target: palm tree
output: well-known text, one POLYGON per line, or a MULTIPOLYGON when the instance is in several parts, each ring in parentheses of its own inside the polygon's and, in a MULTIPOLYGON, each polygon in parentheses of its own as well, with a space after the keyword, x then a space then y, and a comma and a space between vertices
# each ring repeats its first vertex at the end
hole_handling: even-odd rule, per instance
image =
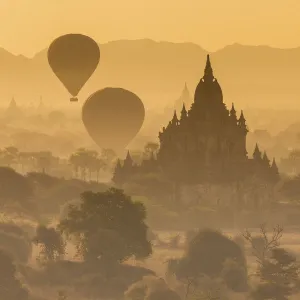
POLYGON ((106 165, 105 161, 102 159, 98 157, 96 157, 94 161, 94 162, 93 166, 96 173, 96 181, 98 184, 99 180, 99 174, 101 170, 105 169, 106 165))
POLYGON ((80 157, 76 151, 75 153, 71 154, 70 158, 69 159, 69 163, 73 166, 75 175, 75 179, 76 178, 80 177, 78 176, 80 167, 80 157))

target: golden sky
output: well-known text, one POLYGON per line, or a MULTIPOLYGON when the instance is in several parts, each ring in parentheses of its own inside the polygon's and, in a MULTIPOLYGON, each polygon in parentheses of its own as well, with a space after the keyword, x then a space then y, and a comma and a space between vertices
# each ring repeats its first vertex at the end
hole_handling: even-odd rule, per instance
POLYGON ((197 43, 209 51, 213 51, 233 43, 238 43, 250 45, 268 45, 283 48, 300 47, 300 0, 181 0, 0 0, 0 46, 16 54, 22 54, 30 56, 47 47, 52 40, 60 35, 68 33, 85 33, 101 43, 119 39, 135 39, 146 38, 176 42, 190 42, 197 43))

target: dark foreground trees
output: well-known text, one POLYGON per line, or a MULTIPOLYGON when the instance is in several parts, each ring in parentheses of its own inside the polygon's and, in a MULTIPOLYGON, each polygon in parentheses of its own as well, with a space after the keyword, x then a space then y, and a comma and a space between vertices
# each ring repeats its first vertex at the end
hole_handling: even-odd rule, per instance
POLYGON ((256 300, 289 300, 291 295, 294 295, 299 292, 300 283, 299 278, 300 267, 299 264, 294 256, 286 250, 280 247, 280 240, 284 230, 279 226, 274 227, 271 234, 267 232, 265 224, 260 227, 260 234, 257 236, 253 236, 249 231, 245 231, 244 235, 245 239, 249 242, 253 251, 253 254, 256 258, 258 265, 256 274, 260 281, 258 285, 251 291, 251 299, 256 300), (260 238, 261 243, 257 243, 260 238))
MULTIPOLYGON (((203 283, 209 278, 214 280, 220 278, 232 290, 236 292, 243 292, 247 290, 247 269, 246 262, 243 251, 236 243, 218 231, 208 230, 202 230, 194 235, 189 242, 184 255, 181 259, 173 260, 169 260, 168 271, 169 274, 174 274, 178 280, 185 285, 185 299, 189 299, 192 295, 207 293, 207 289, 203 283)), ((213 292, 215 296, 222 294, 222 291, 216 286, 213 292)))
POLYGON ((288 300, 290 296, 294 294, 298 291, 299 285, 299 265, 297 262, 295 257, 282 248, 276 248, 271 250, 270 257, 259 267, 259 271, 258 273, 261 281, 252 293, 252 298, 255 300, 265 300, 269 299, 280 300, 288 300))
POLYGON ((80 206, 71 206, 67 218, 61 221, 58 227, 63 233, 70 237, 75 237, 78 251, 85 261, 98 261, 114 263, 121 262, 131 257, 138 259, 147 258, 152 252, 151 244, 147 239, 147 225, 145 224, 146 212, 144 205, 138 202, 133 202, 130 197, 124 194, 122 190, 111 188, 104 192, 95 193, 91 192, 84 192, 81 197, 82 200, 80 206))

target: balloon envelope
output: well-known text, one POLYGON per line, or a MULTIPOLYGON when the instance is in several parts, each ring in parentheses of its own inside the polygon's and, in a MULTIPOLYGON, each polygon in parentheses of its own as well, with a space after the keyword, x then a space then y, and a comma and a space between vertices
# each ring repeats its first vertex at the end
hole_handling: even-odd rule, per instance
POLYGON ((120 88, 106 88, 96 92, 89 97, 84 104, 82 110, 82 120, 89 134, 98 146, 102 148, 110 148, 119 151, 123 150, 136 135, 139 131, 143 123, 145 116, 145 109, 143 103, 137 95, 127 90, 120 88))
POLYGON ((67 34, 56 39, 52 42, 48 50, 48 61, 51 68, 55 74, 72 96, 75 97, 96 69, 100 59, 100 50, 98 44, 92 39, 90 37, 79 34, 67 34))

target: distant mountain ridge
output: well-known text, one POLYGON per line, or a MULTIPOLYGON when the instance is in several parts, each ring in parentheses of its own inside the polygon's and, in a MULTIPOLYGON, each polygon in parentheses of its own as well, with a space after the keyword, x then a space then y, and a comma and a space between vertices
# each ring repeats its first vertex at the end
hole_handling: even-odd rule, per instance
MULTIPOLYGON (((116 86, 126 88, 138 94, 142 99, 147 107, 161 109, 167 105, 171 105, 178 99, 186 81, 192 95, 196 86, 203 73, 207 51, 196 44, 185 43, 157 42, 147 39, 142 40, 122 40, 109 42, 100 45, 101 56, 98 68, 79 95, 82 104, 88 95, 101 88, 108 86, 116 86)), ((300 48, 286 49, 279 49, 266 46, 245 46, 238 44, 233 44, 211 53, 211 60, 215 75, 222 87, 225 101, 228 105, 235 101, 237 109, 249 107, 270 107, 274 108, 293 107, 300 107, 300 48)), ((0 47, 0 106, 8 104, 13 95, 18 103, 28 103, 32 101, 39 101, 41 94, 45 102, 56 104, 69 104, 69 95, 48 66, 46 50, 41 51, 32 58, 28 58, 22 55, 16 56, 0 47)))

